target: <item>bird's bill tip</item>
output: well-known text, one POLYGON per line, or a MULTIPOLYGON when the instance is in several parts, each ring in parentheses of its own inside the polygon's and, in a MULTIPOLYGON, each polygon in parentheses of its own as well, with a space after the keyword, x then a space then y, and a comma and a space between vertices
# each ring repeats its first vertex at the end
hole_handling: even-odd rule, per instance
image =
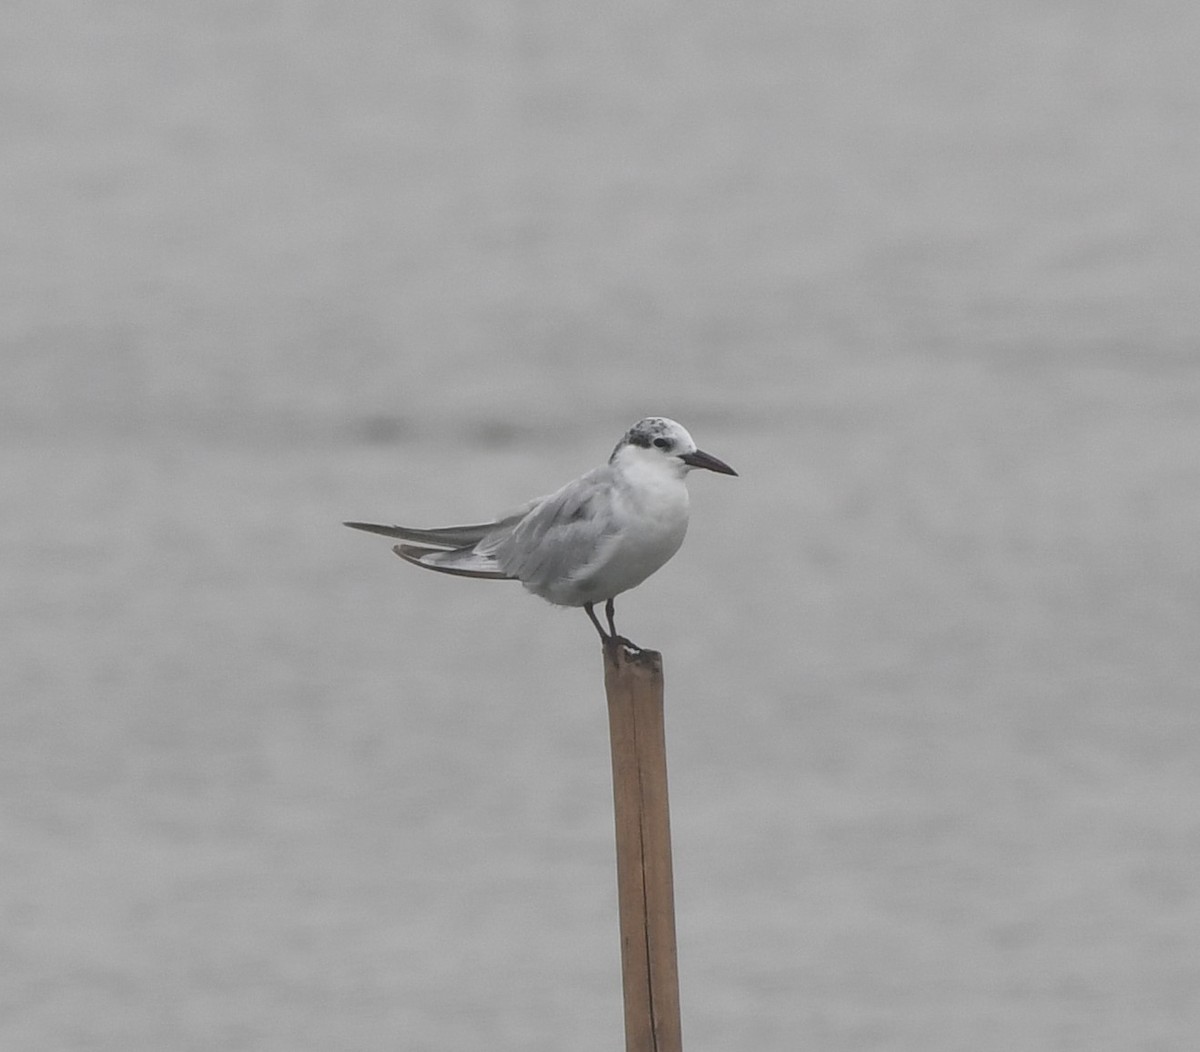
POLYGON ((682 461, 692 467, 706 469, 718 473, 734 476, 738 474, 734 469, 716 457, 700 450, 696 450, 680 457, 682 461))

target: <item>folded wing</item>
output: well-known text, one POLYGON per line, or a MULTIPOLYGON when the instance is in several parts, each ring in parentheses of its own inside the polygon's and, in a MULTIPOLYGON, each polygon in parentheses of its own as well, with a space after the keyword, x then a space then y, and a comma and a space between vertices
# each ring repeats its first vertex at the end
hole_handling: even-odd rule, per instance
POLYGON ((520 580, 531 591, 544 596, 586 574, 616 534, 610 503, 603 496, 611 480, 608 466, 593 470, 555 493, 523 505, 493 522, 428 529, 358 522, 345 522, 348 527, 408 541, 393 548, 396 554, 412 564, 443 573, 479 578, 520 580))
POLYGON ((547 590, 585 575, 607 547, 616 530, 610 501, 604 498, 610 480, 608 467, 601 467, 590 472, 537 503, 495 546, 497 565, 510 576, 517 578, 537 594, 545 594, 547 590))
POLYGON ((356 529, 441 548, 455 548, 473 545, 498 528, 499 522, 428 529, 413 528, 396 525, 389 525, 358 522, 345 522, 344 525, 356 529))
POLYGON ((492 522, 436 528, 420 528, 359 522, 345 522, 348 527, 404 540, 412 543, 397 545, 393 549, 398 556, 415 565, 440 572, 462 576, 493 579, 513 579, 497 564, 495 551, 536 502, 530 502, 492 522))
POLYGON ((471 546, 449 550, 415 545, 397 545, 392 549, 398 556, 413 564, 439 572, 466 577, 493 579, 513 579, 502 571, 492 555, 479 553, 471 546))

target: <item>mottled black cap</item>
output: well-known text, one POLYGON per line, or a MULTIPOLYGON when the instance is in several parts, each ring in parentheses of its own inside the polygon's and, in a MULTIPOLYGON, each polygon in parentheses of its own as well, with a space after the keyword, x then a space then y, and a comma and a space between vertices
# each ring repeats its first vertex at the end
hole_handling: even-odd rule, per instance
POLYGON ((641 420, 628 431, 614 449, 610 458, 610 462, 620 449, 627 445, 633 445, 645 448, 651 447, 655 439, 665 436, 674 439, 678 432, 679 425, 665 418, 657 417, 649 417, 641 420))

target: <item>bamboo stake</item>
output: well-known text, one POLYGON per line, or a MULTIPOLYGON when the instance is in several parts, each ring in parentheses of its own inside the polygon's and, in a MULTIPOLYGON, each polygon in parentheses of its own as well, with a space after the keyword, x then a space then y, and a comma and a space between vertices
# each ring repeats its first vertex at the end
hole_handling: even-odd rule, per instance
POLYGON ((616 641, 604 645, 605 683, 608 705, 613 772, 618 888, 626 1044, 626 1052, 682 1052, 663 706, 662 654, 652 651, 632 652, 616 641))

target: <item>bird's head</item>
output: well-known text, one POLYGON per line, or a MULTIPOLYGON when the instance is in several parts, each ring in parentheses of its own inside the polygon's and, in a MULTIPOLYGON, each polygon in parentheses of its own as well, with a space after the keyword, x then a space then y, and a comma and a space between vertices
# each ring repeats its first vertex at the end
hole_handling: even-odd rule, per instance
POLYGON ((638 461, 645 463, 656 463, 674 470, 681 478, 694 468, 701 468, 728 475, 737 475, 736 471, 717 458, 698 449, 689 432, 677 422, 663 417, 648 417, 641 420, 626 433, 613 451, 610 463, 638 461))

